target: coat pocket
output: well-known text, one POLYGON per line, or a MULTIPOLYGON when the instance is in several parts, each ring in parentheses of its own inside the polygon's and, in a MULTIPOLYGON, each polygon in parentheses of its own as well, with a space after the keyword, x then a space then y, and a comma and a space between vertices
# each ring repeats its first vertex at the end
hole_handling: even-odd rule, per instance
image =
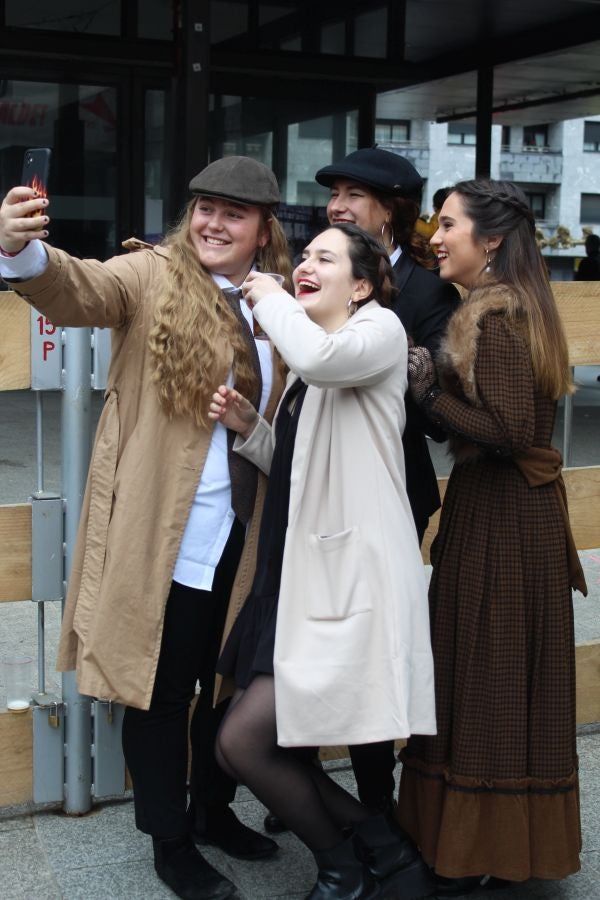
POLYGON ((357 614, 367 612, 373 608, 363 557, 363 547, 359 527, 354 527, 330 535, 308 534, 308 561, 305 600, 307 613, 310 619, 330 620, 344 619, 357 614))

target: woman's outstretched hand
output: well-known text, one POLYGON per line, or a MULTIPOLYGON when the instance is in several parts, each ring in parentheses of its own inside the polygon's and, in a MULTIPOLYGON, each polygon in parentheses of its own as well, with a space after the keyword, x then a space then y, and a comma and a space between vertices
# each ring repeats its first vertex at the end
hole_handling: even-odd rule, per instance
POLYGON ((45 214, 45 209, 48 204, 48 200, 37 195, 32 188, 23 186, 12 188, 5 197, 0 208, 0 247, 7 253, 17 253, 24 248, 27 243, 33 239, 47 237, 47 226, 49 219, 45 214))
POLYGON ((246 398, 233 388, 221 385, 213 395, 209 408, 208 417, 213 420, 221 422, 227 428, 237 432, 245 439, 249 437, 258 420, 259 416, 255 408, 246 398))

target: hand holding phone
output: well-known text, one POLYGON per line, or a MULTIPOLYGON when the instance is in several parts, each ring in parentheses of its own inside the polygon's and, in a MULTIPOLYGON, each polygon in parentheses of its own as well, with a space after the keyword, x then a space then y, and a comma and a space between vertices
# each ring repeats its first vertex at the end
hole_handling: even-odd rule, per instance
MULTIPOLYGON (((48 182, 50 166, 51 152, 51 148, 32 148, 25 151, 21 183, 23 185, 32 188, 40 198, 48 198, 48 182)), ((42 209, 37 209, 30 213, 26 214, 26 217, 36 217, 42 215, 42 209)))
POLYGON ((46 237, 48 233, 46 229, 49 220, 46 214, 47 201, 47 190, 51 152, 49 148, 33 148, 25 151, 21 183, 8 191, 0 207, 0 252, 4 255, 13 255, 20 252, 29 241, 41 237, 46 237), (24 195, 23 187, 30 188, 24 195))

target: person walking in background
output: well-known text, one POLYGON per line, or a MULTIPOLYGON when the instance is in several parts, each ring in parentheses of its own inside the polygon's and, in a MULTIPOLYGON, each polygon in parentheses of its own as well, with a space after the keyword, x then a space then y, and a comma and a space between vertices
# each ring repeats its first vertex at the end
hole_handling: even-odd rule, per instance
POLYGON ((581 261, 575 276, 575 281, 600 281, 600 236, 593 234, 588 234, 585 241, 586 258, 581 261))
POLYGON ((214 757, 214 740, 226 705, 213 710, 214 672, 228 606, 246 595, 251 583, 264 485, 255 467, 230 453, 227 431, 207 418, 207 406, 216 386, 229 377, 269 419, 283 385, 269 342, 252 340, 250 311, 235 292, 254 265, 290 276, 286 239, 274 215, 280 192, 271 170, 246 157, 231 157, 211 163, 189 183, 193 195, 177 228, 156 248, 135 241, 138 251, 106 261, 79 260, 37 239, 48 235, 47 201, 23 186, 10 189, 0 210, 0 270, 12 287, 56 325, 111 327, 113 351, 103 411, 98 425, 67 596, 58 661, 59 670, 75 669, 80 692, 126 704, 122 744, 133 784, 137 828, 152 836, 156 872, 179 897, 201 900, 230 897, 235 886, 205 861, 193 841, 214 843, 233 856, 251 860, 273 854, 278 845, 239 822, 230 806, 237 785, 221 771, 214 757), (198 679, 202 690, 189 728, 192 756, 189 810, 187 806, 188 712, 198 679))
MULTIPOLYGON (((330 188, 331 194, 327 207, 329 223, 352 223, 364 229, 383 244, 392 264, 395 290, 392 295, 391 308, 399 318, 410 341, 426 347, 435 356, 449 317, 457 307, 459 296, 453 285, 442 281, 425 267, 436 265, 431 252, 414 230, 419 211, 423 181, 414 167, 407 159, 385 150, 372 148, 357 150, 338 162, 320 169, 315 176, 318 183, 330 188)), ((445 440, 445 434, 434 426, 415 404, 411 396, 406 397, 406 425, 403 436, 407 491, 420 543, 423 539, 430 517, 441 505, 436 476, 427 445, 427 435, 437 440, 445 440)), ((393 804, 395 756, 392 741, 380 745, 354 746, 349 748, 360 799, 370 807, 386 808, 393 804)))
POLYGON ((518 882, 532 877, 558 879, 578 870, 581 846, 575 726, 575 659, 572 589, 587 590, 569 527, 559 453, 551 445, 557 400, 572 391, 566 341, 535 236, 534 218, 522 191, 511 183, 481 179, 457 184, 444 203, 432 244, 439 258, 441 278, 461 284, 469 292, 452 318, 435 364, 427 348, 415 347, 409 351, 409 386, 418 405, 449 434, 455 461, 443 503, 439 531, 431 550, 433 570, 429 591, 432 640, 435 661, 438 734, 434 737, 412 737, 403 751, 398 819, 438 875, 438 896, 462 894, 480 885, 483 876, 518 882))
POLYGON ((319 872, 309 900, 366 900, 380 895, 380 885, 407 900, 429 893, 429 875, 412 842, 399 832, 391 816, 365 806, 339 787, 310 757, 291 748, 385 741, 415 733, 435 734, 432 667, 423 566, 406 491, 401 437, 405 418, 407 340, 399 320, 388 308, 392 272, 382 245, 353 225, 336 225, 312 239, 294 273, 296 301, 266 276, 252 272, 243 287, 254 313, 292 371, 272 429, 239 392, 223 385, 214 396, 209 415, 240 433, 233 448, 270 474, 259 540, 256 576, 249 596, 227 640, 217 669, 238 687, 218 736, 218 754, 229 773, 242 781, 313 850, 319 872), (354 841, 344 831, 353 827, 354 841))
POLYGON ((420 215, 415 224, 415 229, 419 235, 429 240, 437 230, 438 226, 438 218, 439 212, 450 191, 450 187, 442 187, 435 191, 433 195, 432 202, 434 212, 428 220, 423 219, 420 215))

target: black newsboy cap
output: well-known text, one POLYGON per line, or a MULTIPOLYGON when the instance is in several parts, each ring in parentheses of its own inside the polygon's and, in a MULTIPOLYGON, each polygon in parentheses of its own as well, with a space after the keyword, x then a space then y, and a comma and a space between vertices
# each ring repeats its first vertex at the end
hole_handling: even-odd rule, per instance
POLYGON ((240 204, 275 206, 280 202, 280 193, 276 179, 272 171, 260 161, 244 156, 230 156, 212 162, 199 173, 190 180, 189 188, 193 193, 232 200, 240 204))
POLYGON ((316 182, 329 188, 339 177, 362 183, 383 193, 420 199, 423 186, 423 179, 409 160, 397 154, 378 148, 365 148, 354 151, 338 162, 321 168, 315 175, 316 182))

